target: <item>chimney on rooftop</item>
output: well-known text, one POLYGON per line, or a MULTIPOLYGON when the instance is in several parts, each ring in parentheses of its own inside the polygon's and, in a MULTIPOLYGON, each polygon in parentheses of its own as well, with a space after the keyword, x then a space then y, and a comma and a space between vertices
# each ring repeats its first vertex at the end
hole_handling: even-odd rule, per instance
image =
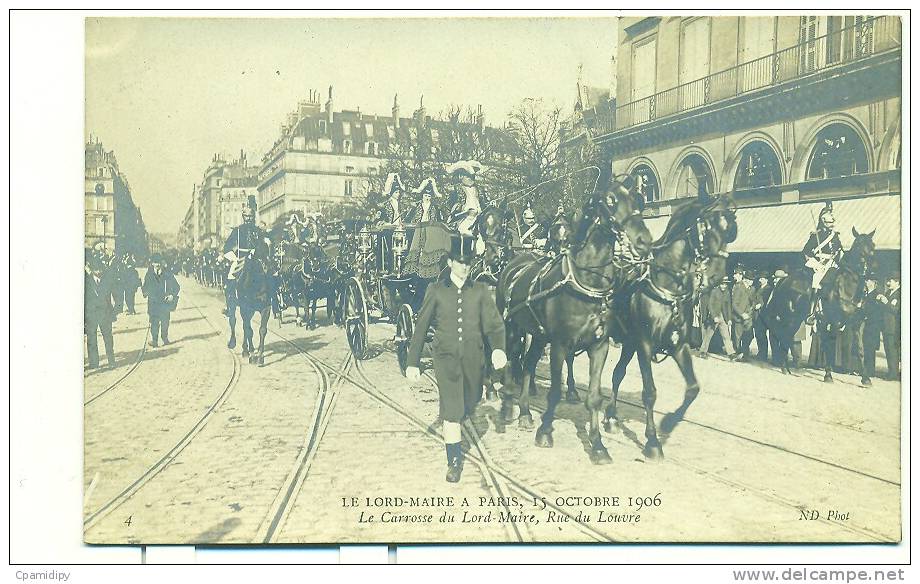
POLYGON ((328 92, 328 99, 326 103, 326 107, 327 121, 330 125, 333 121, 333 88, 330 84, 328 92))
POLYGON ((398 129, 400 124, 400 114, 398 102, 398 94, 394 94, 394 97, 392 111, 392 116, 394 120, 394 127, 398 129))

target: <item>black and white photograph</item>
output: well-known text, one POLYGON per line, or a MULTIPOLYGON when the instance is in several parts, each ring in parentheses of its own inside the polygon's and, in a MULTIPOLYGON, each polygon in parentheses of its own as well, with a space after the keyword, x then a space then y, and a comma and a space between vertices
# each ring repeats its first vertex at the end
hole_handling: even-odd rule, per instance
POLYGON ((857 12, 714 14, 457 16, 381 14, 334 17, 91 16, 84 18, 83 543, 134 545, 688 543, 888 543, 902 541, 903 382, 902 319, 902 35, 903 15, 857 12))

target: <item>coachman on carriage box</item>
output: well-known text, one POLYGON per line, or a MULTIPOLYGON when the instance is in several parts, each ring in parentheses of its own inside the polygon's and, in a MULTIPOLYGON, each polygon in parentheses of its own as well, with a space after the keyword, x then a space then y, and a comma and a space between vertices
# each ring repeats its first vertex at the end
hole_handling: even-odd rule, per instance
POLYGON ((472 281, 468 278, 471 265, 476 259, 474 238, 454 233, 448 261, 449 271, 439 282, 428 287, 408 352, 406 376, 414 381, 420 376, 419 365, 422 349, 429 326, 434 328, 432 351, 440 404, 439 408, 448 462, 447 482, 458 482, 462 471, 463 457, 461 446, 461 422, 474 410, 482 395, 485 365, 484 345, 490 347, 492 365, 497 371, 506 365, 504 322, 496 306, 493 292, 484 284, 472 281))

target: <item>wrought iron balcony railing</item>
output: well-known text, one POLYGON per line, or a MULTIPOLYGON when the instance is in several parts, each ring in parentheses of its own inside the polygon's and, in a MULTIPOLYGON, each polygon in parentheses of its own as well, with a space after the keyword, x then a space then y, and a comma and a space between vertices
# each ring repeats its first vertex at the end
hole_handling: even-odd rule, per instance
POLYGON ((870 17, 864 21, 820 37, 815 38, 765 56, 617 107, 613 115, 597 120, 593 129, 595 135, 603 135, 667 117, 770 86, 779 84, 823 70, 869 57, 901 46, 901 26, 899 17, 893 16, 870 17))

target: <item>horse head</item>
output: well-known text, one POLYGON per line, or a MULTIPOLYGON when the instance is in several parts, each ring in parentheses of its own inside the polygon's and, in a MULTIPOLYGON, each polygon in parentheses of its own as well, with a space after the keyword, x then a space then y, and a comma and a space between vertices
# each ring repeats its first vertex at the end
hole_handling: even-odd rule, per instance
POLYGON ((653 239, 641 215, 642 207, 638 196, 634 179, 630 176, 622 175, 613 178, 593 193, 584 207, 576 240, 583 243, 587 234, 587 226, 592 222, 603 222, 613 233, 623 233, 634 250, 641 256, 647 255, 651 250, 653 239))
POLYGON ((848 267, 861 276, 865 275, 874 257, 875 246, 874 239, 875 230, 869 233, 861 234, 853 226, 852 231, 854 240, 849 251, 844 254, 841 264, 848 267))

